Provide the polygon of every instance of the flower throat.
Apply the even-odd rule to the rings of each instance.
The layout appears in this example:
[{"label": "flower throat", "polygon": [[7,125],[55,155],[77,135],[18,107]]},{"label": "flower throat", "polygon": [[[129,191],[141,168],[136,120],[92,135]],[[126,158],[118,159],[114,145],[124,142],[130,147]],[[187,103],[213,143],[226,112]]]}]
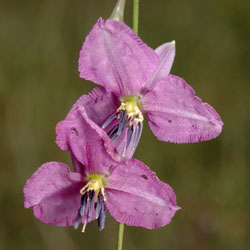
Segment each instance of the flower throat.
[{"label": "flower throat", "polygon": [[79,208],[75,224],[74,225],[75,229],[77,229],[80,224],[81,223],[84,216],[86,213],[87,216],[83,222],[83,225],[82,232],[84,232],[86,227],[87,223],[93,219],[93,209],[95,214],[95,219],[99,220],[98,221],[99,231],[103,230],[105,225],[106,211],[106,207],[105,203],[106,199],[104,191],[104,189],[106,181],[104,177],[105,176],[94,174],[93,174],[87,177],[88,183],[80,190],[80,194],[82,195],[81,199],[80,208]]},{"label": "flower throat", "polygon": [[128,149],[133,153],[137,146],[142,132],[143,126],[143,122],[144,118],[140,109],[141,105],[138,97],[131,96],[131,97],[122,98],[120,107],[109,117],[106,120],[101,127],[106,130],[107,133],[113,142],[117,140],[122,136],[122,147],[119,151],[123,157],[126,157]]}]

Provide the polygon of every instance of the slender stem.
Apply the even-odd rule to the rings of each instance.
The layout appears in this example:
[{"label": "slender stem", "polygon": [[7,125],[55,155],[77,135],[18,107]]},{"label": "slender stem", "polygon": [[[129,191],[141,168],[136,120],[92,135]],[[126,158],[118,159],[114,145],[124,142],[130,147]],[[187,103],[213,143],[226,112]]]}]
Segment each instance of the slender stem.
[{"label": "slender stem", "polygon": [[119,224],[118,235],[117,250],[122,250],[123,237],[124,229],[124,224],[119,223],[121,224]]},{"label": "slender stem", "polygon": [[[139,16],[139,0],[133,0],[133,29],[136,34],[138,34],[138,30]],[[118,235],[117,250],[122,250],[123,239],[124,229],[124,224],[119,223]]]},{"label": "slender stem", "polygon": [[138,34],[138,30],[139,16],[139,0],[133,0],[133,29],[136,34]]}]

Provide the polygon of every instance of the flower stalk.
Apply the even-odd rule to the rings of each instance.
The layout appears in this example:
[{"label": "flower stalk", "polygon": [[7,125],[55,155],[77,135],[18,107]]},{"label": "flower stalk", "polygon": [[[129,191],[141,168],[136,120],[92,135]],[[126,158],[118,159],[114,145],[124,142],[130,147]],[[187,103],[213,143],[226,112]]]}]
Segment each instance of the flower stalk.
[{"label": "flower stalk", "polygon": [[118,234],[117,249],[118,250],[122,250],[123,238],[124,228],[124,224],[120,223],[119,225]]},{"label": "flower stalk", "polygon": [[138,34],[138,30],[139,18],[139,0],[133,0],[133,29],[136,34]]},{"label": "flower stalk", "polygon": [[[133,5],[133,29],[136,34],[138,34],[139,15],[139,0],[134,0]],[[124,224],[120,223],[119,222],[118,237],[117,246],[117,250],[122,250],[123,239],[124,229]],[[123,16],[122,19],[123,21]],[[123,7],[124,9],[124,6]]]}]

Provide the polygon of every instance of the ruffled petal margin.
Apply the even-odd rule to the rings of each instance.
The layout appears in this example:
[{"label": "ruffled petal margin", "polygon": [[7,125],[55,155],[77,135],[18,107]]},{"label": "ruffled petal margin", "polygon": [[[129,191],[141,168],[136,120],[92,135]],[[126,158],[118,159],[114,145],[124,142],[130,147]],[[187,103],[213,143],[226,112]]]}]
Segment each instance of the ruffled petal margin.
[{"label": "ruffled petal margin", "polygon": [[106,91],[103,87],[94,87],[88,95],[82,95],[77,101],[74,105],[74,107],[81,106],[83,106],[85,109],[89,119],[96,123],[98,126],[102,127],[103,124],[107,119],[109,117],[117,110],[120,105],[120,102],[115,95],[111,92]]},{"label": "ruffled petal margin", "polygon": [[[101,87],[97,87],[92,89],[90,93],[86,95],[82,95],[76,102],[71,109],[63,122],[65,122],[65,127],[71,126],[66,123],[67,122],[71,124],[74,120],[79,119],[79,114],[75,111],[80,107],[85,109],[88,119],[86,120],[91,120],[96,123],[100,128],[106,120],[117,110],[120,105],[118,100],[113,93],[107,91]],[[56,141],[57,145],[63,150],[69,151],[70,149],[67,141],[65,132],[68,130],[64,130],[60,121],[56,127],[57,140]]]},{"label": "ruffled petal margin", "polygon": [[[57,133],[56,141],[57,145],[63,150],[69,151],[73,153],[72,158],[76,157],[81,164],[85,165],[85,169],[90,163],[90,158],[98,159],[101,157],[95,157],[96,152],[103,152],[103,146],[112,159],[119,162],[122,159],[115,146],[105,131],[101,127],[108,117],[109,117],[119,108],[119,103],[116,97],[111,92],[107,92],[103,87],[96,87],[87,95],[82,95],[73,106],[67,115],[66,119],[58,123],[56,127],[56,135]],[[82,169],[78,168],[79,164],[73,164],[75,171],[82,172]],[[88,163],[85,155],[86,153],[90,157]],[[93,165],[104,165],[97,162]],[[91,151],[93,155],[89,154]]]},{"label": "ruffled petal margin", "polygon": [[110,213],[118,222],[127,224],[127,225],[144,227],[150,229],[158,228],[170,223],[172,218],[177,210],[180,209],[176,204],[176,197],[172,189],[169,185],[162,182],[156,176],[148,167],[138,160],[133,159],[128,161],[127,161],[115,168],[111,175],[108,179],[105,191],[107,199],[106,204]]},{"label": "ruffled petal margin", "polygon": [[87,79],[103,86],[105,89],[114,93],[119,97],[134,95],[139,93],[143,84],[148,80],[150,76],[155,70],[158,63],[158,58],[155,52],[150,48],[127,26],[121,22],[113,20],[109,20],[105,21],[101,18],[99,18],[87,37],[80,52],[79,63],[79,67],[80,77]]},{"label": "ruffled petal margin", "polygon": [[47,162],[40,167],[31,177],[26,183],[24,190],[24,206],[27,208],[33,206],[34,217],[47,224],[51,224],[61,226],[67,226],[75,224],[78,209],[80,204],[81,196],[79,192],[84,183],[84,181],[79,173],[72,173],[66,164],[58,162]]},{"label": "ruffled petal margin", "polygon": [[191,143],[213,139],[221,133],[223,124],[219,115],[209,104],[203,103],[201,99],[195,95],[194,90],[181,78],[170,74],[164,81],[160,81],[153,90],[144,96],[142,104],[144,113],[146,113],[149,125],[152,131],[159,140],[177,143]]}]

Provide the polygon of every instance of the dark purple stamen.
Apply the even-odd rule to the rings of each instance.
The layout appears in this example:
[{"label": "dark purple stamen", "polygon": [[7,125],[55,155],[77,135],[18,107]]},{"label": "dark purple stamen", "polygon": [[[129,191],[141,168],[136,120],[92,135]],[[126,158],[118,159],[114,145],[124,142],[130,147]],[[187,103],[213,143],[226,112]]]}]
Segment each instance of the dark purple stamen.
[{"label": "dark purple stamen", "polygon": [[87,202],[87,193],[86,193],[82,196],[81,200],[81,204],[79,209],[78,212],[76,223],[75,222],[74,227],[76,230],[79,226],[81,222],[82,217],[84,214]]},{"label": "dark purple stamen", "polygon": [[139,131],[137,139],[137,144],[141,136],[143,128],[143,122],[139,122]]},{"label": "dark purple stamen", "polygon": [[131,126],[129,126],[127,132],[127,137],[126,146],[126,150],[127,150],[132,138],[133,131],[133,127]]},{"label": "dark purple stamen", "polygon": [[74,223],[74,227],[76,230],[79,226],[81,222],[82,217],[78,211],[78,213],[77,218],[75,224]]},{"label": "dark purple stamen", "polygon": [[[84,194],[81,198],[81,202],[80,207],[78,210],[78,212],[75,224],[74,223],[74,227],[76,230],[79,226],[81,222],[84,215],[87,216],[86,218],[85,216],[84,228],[85,228],[88,221],[88,219],[92,218],[93,209],[95,208],[95,219],[98,219],[98,225],[100,230],[103,230],[105,225],[106,211],[106,207],[105,203],[104,198],[101,192],[99,192],[96,203],[95,202],[95,192],[94,190],[90,190]],[[85,214],[86,211],[86,215]]]},{"label": "dark purple stamen", "polygon": [[84,194],[81,199],[81,200],[80,215],[83,216],[86,208],[87,202],[87,194]]},{"label": "dark purple stamen", "polygon": [[105,226],[106,212],[106,207],[104,202],[103,201],[102,205],[99,218],[98,217],[98,222],[99,230],[101,231],[103,230]]},{"label": "dark purple stamen", "polygon": [[110,131],[109,133],[108,131],[108,135],[112,140],[112,137],[116,135],[118,130],[118,126],[117,125],[113,127]]},{"label": "dark purple stamen", "polygon": [[102,126],[103,129],[105,129],[117,118],[117,114],[115,113],[113,114],[106,120]]},{"label": "dark purple stamen", "polygon": [[89,207],[88,214],[88,218],[92,218],[92,212],[94,205],[95,193],[92,189],[90,192],[89,190]]},{"label": "dark purple stamen", "polygon": [[96,205],[95,210],[96,208],[96,213],[95,216],[96,214],[95,218],[98,219],[100,215],[101,209],[103,202],[103,198],[100,192],[98,195],[98,196],[97,200],[98,198]]},{"label": "dark purple stamen", "polygon": [[110,137],[113,142],[117,139],[118,135],[117,130],[118,132],[118,128],[116,128],[116,130],[111,137]]},{"label": "dark purple stamen", "polygon": [[126,156],[128,149],[134,152],[138,144],[142,131],[143,125],[142,121],[135,121],[136,116],[129,117],[127,111],[125,110],[119,110],[119,111],[111,115],[104,123],[102,127],[102,128],[106,129],[106,131],[111,140],[114,142],[118,137],[124,133],[125,138],[124,143],[122,146],[122,152],[121,152],[124,157],[126,157]]},{"label": "dark purple stamen", "polygon": [[136,145],[137,135],[138,137],[139,127],[137,123],[135,125],[134,123],[133,129],[134,127],[133,135],[133,139],[132,148],[134,149]]},{"label": "dark purple stamen", "polygon": [[121,127],[122,132],[127,128],[131,120],[130,118],[127,118],[125,122],[123,124],[122,129]]},{"label": "dark purple stamen", "polygon": [[121,124],[122,123],[124,118],[126,118],[125,115],[125,110],[120,110],[119,113],[120,114],[119,119],[119,128]]},{"label": "dark purple stamen", "polygon": [[135,124],[134,128],[135,127],[133,142],[133,144],[132,149],[135,150],[138,144],[139,140],[140,139],[143,127],[143,123],[141,122],[137,123],[139,124]]},{"label": "dark purple stamen", "polygon": [[117,132],[118,136],[123,132],[125,126],[124,126],[127,120],[127,114],[126,110],[120,110],[120,116],[119,123],[119,127]]}]

